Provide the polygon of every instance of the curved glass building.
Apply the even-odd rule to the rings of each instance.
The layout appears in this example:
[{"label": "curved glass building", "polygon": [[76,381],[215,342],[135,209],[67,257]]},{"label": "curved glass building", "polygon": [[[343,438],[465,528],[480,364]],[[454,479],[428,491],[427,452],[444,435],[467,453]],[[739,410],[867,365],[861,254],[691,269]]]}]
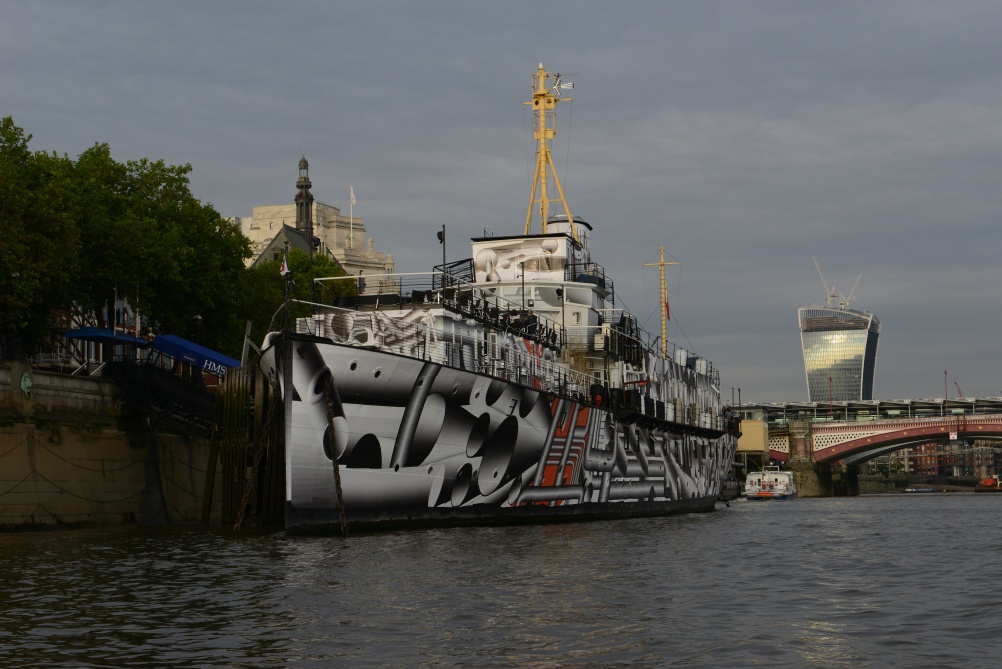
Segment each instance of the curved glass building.
[{"label": "curved glass building", "polygon": [[873,314],[841,306],[812,306],[799,308],[798,314],[809,398],[811,402],[871,400],[880,321]]}]

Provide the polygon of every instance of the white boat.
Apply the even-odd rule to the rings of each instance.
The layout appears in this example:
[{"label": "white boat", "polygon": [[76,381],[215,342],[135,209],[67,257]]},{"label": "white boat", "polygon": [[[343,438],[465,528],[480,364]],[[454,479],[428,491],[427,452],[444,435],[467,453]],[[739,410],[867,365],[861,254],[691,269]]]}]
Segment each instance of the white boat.
[{"label": "white boat", "polygon": [[791,499],[796,496],[796,489],[793,472],[781,470],[777,467],[766,467],[764,471],[749,472],[746,477],[743,493],[745,498],[749,500],[782,500]]},{"label": "white boat", "polygon": [[[534,77],[533,107],[538,145],[536,173],[525,229],[516,235],[473,238],[470,258],[440,266],[434,273],[368,277],[361,294],[332,305],[316,305],[315,316],[298,319],[295,330],[268,334],[260,365],[285,400],[286,531],[311,532],[361,527],[510,522],[648,516],[713,509],[734,456],[737,425],[722,414],[719,373],[710,362],[683,349],[668,350],[664,313],[660,339],[643,332],[635,316],[616,306],[613,282],[593,259],[590,244],[591,225],[571,215],[549,154],[556,105],[560,102],[560,76],[540,67]],[[555,184],[565,214],[551,217],[547,183]],[[664,296],[664,247],[659,265]],[[537,212],[540,229],[530,231]]]}]

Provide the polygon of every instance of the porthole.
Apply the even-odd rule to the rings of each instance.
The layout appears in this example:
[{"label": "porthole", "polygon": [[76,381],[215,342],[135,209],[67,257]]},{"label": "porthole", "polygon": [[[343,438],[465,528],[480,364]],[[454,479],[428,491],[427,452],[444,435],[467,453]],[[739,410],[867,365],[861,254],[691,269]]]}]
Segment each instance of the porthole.
[{"label": "porthole", "polygon": [[358,366],[358,362],[354,360],[352,361],[351,361],[349,365],[349,369],[353,372],[357,370]]},{"label": "porthole", "polygon": [[373,373],[373,377],[375,378],[379,378],[381,376],[382,372],[381,368],[376,368]]}]

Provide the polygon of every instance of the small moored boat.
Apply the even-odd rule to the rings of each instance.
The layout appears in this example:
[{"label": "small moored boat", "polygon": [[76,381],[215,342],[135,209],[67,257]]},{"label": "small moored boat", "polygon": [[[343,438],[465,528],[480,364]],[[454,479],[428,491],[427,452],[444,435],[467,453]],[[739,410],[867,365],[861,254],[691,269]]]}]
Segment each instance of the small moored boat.
[{"label": "small moored boat", "polygon": [[997,475],[991,478],[984,478],[979,481],[975,488],[975,492],[992,492],[990,493],[1002,492],[1002,480]]},{"label": "small moored boat", "polygon": [[778,500],[791,499],[796,496],[796,488],[792,471],[782,471],[777,467],[766,467],[764,471],[751,472],[747,474],[744,486],[744,497],[749,500]]}]

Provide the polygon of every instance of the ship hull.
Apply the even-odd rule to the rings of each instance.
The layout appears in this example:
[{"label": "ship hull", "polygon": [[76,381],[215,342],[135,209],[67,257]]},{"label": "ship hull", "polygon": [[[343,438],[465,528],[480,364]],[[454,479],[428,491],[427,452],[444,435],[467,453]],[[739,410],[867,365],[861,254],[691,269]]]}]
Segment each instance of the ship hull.
[{"label": "ship hull", "polygon": [[746,499],[750,501],[781,501],[794,499],[796,497],[796,493],[788,493],[757,492],[745,495]]},{"label": "ship hull", "polygon": [[567,521],[653,516],[713,510],[737,446],[735,436],[688,433],[676,425],[615,411],[580,397],[563,396],[487,375],[376,349],[347,346],[327,339],[287,333],[265,352],[262,366],[282,390],[285,408],[286,530],[291,533],[314,533],[340,529],[340,503],[349,527],[362,528]]}]

